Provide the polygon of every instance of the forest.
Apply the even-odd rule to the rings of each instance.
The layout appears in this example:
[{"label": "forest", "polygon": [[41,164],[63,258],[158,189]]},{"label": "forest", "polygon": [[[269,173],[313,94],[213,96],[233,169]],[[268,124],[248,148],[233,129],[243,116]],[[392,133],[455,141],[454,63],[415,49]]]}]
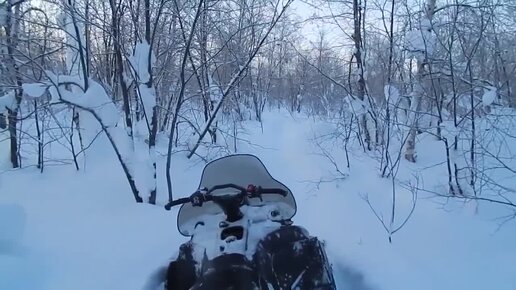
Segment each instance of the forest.
[{"label": "forest", "polygon": [[[52,175],[56,172],[87,183],[88,167],[115,176],[112,180],[97,181],[140,206],[161,205],[187,195],[182,174],[190,168],[229,154],[265,152],[269,144],[281,153],[263,153],[278,168],[284,165],[295,171],[298,164],[310,177],[311,191],[337,184],[351,182],[355,194],[385,238],[392,243],[417,216],[421,199],[430,199],[443,207],[472,207],[475,214],[489,212],[489,225],[496,228],[513,227],[516,219],[516,2],[509,0],[0,0],[0,194],[17,192],[23,182],[38,175],[47,178],[44,191],[57,189],[65,178]],[[365,189],[369,181],[384,189],[381,198]],[[187,173],[189,185],[198,181],[198,173]],[[92,199],[115,200],[107,194],[93,194]],[[113,166],[101,168],[106,155]],[[290,164],[274,163],[272,155]],[[301,128],[315,127],[311,133]],[[314,169],[322,165],[324,174]]]},{"label": "forest", "polygon": [[[137,141],[148,144],[149,161],[155,169],[155,146],[158,135],[168,139],[168,157],[175,151],[185,151],[189,158],[195,155],[206,158],[217,152],[238,150],[233,141],[239,139],[239,129],[245,120],[262,120],[262,111],[276,107],[334,120],[341,125],[334,137],[344,144],[357,140],[365,150],[380,153],[381,176],[389,176],[402,158],[417,163],[417,135],[425,132],[442,141],[446,152],[449,188],[446,194],[466,196],[475,195],[487,184],[497,187],[478,159],[489,157],[496,165],[515,173],[504,161],[508,156],[491,152],[485,142],[495,142],[507,133],[502,124],[491,124],[489,131],[483,130],[481,120],[487,117],[511,115],[516,99],[512,92],[515,85],[515,35],[516,7],[509,1],[365,1],[360,0],[307,2],[301,8],[309,17],[304,18],[288,9],[293,2],[243,1],[92,1],[8,1],[0,4],[1,35],[0,124],[12,168],[22,167],[24,163],[35,164],[43,171],[47,163],[74,161],[76,169],[80,169],[78,159],[101,132],[106,133],[125,173],[136,201],[156,202],[156,187],[137,189],[127,157]],[[45,154],[54,141],[62,144],[71,152],[66,160],[53,160]],[[310,22],[315,32],[307,37],[301,28]],[[399,155],[390,151],[392,146],[398,146]],[[168,196],[173,199],[170,180]]]}]

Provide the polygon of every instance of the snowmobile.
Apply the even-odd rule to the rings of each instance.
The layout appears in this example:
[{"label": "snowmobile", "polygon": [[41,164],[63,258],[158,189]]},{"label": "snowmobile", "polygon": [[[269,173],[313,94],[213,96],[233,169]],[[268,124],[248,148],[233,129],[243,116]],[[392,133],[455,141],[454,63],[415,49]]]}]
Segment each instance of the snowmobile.
[{"label": "snowmobile", "polygon": [[180,247],[178,255],[168,266],[164,283],[166,290],[277,290],[282,289],[317,290],[335,290],[336,286],[331,266],[326,255],[324,244],[302,227],[293,224],[292,219],[296,212],[296,202],[289,188],[272,177],[261,161],[254,155],[236,154],[220,158],[207,164],[203,171],[199,188],[189,197],[179,199],[166,204],[165,209],[170,210],[172,206],[181,205],[178,213],[177,224],[179,232],[190,239]]}]

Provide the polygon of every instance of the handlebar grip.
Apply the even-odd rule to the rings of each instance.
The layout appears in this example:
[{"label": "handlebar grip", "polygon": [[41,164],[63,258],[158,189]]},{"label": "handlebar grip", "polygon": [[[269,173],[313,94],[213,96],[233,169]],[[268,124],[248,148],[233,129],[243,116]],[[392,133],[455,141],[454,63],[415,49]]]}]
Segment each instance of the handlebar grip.
[{"label": "handlebar grip", "polygon": [[279,188],[261,188],[260,194],[279,194],[285,197],[286,195],[287,197],[288,192],[283,189]]},{"label": "handlebar grip", "polygon": [[174,200],[170,202],[166,205],[165,204],[165,209],[168,210],[169,210],[174,206],[187,203],[190,202],[190,198],[186,197],[185,198],[181,198],[176,200]]}]

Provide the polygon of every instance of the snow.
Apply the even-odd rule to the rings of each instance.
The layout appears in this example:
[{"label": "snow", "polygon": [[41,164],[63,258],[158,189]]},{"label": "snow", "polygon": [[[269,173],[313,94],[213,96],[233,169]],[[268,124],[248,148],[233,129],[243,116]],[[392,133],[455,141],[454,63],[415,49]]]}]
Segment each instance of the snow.
[{"label": "snow", "polygon": [[405,49],[420,61],[422,61],[428,57],[431,57],[434,53],[437,41],[437,38],[428,19],[423,18],[420,23],[419,27],[407,32],[405,39]]},{"label": "snow", "polygon": [[16,281],[21,278],[21,274],[23,270],[20,264],[23,264],[23,256],[20,256],[23,250],[19,245],[24,233],[26,219],[26,215],[22,206],[14,203],[4,203],[0,202],[0,285],[0,289],[24,289],[18,286],[23,285],[23,282]]},{"label": "snow", "polygon": [[149,81],[151,76],[149,73],[149,57],[151,62],[150,67],[154,64],[156,60],[154,55],[151,50],[150,45],[144,40],[137,43],[134,49],[133,55],[129,59],[133,70],[135,74],[135,78],[139,85],[138,87],[145,113],[147,117],[149,124],[151,120],[153,112],[153,109],[156,105],[156,93],[154,88],[146,85]]},{"label": "snow", "polygon": [[[333,124],[282,111],[264,112],[263,134],[259,122],[246,122],[249,142],[239,142],[239,152],[256,154],[275,178],[288,185],[296,197],[298,209],[294,222],[325,241],[340,289],[379,290],[455,290],[459,289],[478,290],[492,289],[513,290],[516,283],[515,221],[509,222],[499,229],[496,219],[508,212],[498,205],[437,199],[422,191],[418,193],[419,198],[416,210],[407,224],[393,236],[393,243],[388,243],[387,234],[362,197],[366,194],[374,207],[384,217],[390,217],[391,185],[390,180],[378,178],[376,161],[355,148],[350,152],[351,164],[348,177],[339,181],[318,183],[337,176],[328,160],[316,153],[314,145],[306,140],[316,134],[332,132]],[[135,203],[120,166],[105,139],[101,138],[90,149],[85,170],[75,171],[72,165],[47,167],[42,175],[33,166],[21,170],[0,172],[0,205],[17,205],[16,221],[24,220],[23,233],[10,231],[10,241],[16,241],[17,247],[6,256],[0,252],[0,289],[83,290],[140,289],[174,257],[180,244],[186,241],[176,230],[177,209],[167,212],[162,207],[166,200],[165,162],[166,140],[159,140],[157,147],[158,187],[158,206]],[[444,155],[443,144],[431,136],[418,136],[418,164],[410,164],[403,161],[398,177],[402,180],[417,174],[426,189],[435,190],[446,184],[445,164],[440,164]],[[175,198],[187,196],[197,188],[203,164],[198,160],[187,160],[183,154],[173,154],[172,174]],[[411,206],[412,196],[409,190],[398,187],[396,225],[401,222]],[[325,145],[341,165],[345,169],[345,155],[334,146]],[[54,155],[66,150],[54,145]],[[100,92],[100,88],[93,86],[90,96]],[[514,178],[504,181],[515,188]]]},{"label": "snow", "polygon": [[[150,45],[145,41],[140,41],[135,46],[133,55],[129,59],[133,69],[137,75],[140,82],[145,83],[149,81],[150,75],[148,70],[149,66],[149,61]],[[150,57],[151,65],[155,63],[155,57],[152,53]]]},{"label": "snow", "polygon": [[[52,102],[65,101],[78,106],[82,108],[94,111],[106,127],[114,127],[117,123],[119,119],[119,112],[109,96],[101,85],[90,78],[88,82],[88,88],[86,91],[78,93],[73,90],[69,91],[63,88],[62,84],[69,83],[73,83],[80,86],[83,82],[77,76],[55,75],[50,72],[46,72],[52,83],[49,90],[52,97]],[[57,84],[59,88],[55,88]]]},{"label": "snow", "polygon": [[[151,124],[155,108],[157,104],[156,99],[156,91],[154,86],[148,86],[151,76],[149,71],[156,60],[149,44],[145,40],[137,43],[134,49],[133,54],[129,59],[134,73],[134,79],[138,85],[139,98],[144,109],[145,117],[134,125],[134,136],[138,138],[149,138],[150,134]],[[138,154],[133,154],[132,167],[133,174],[137,177],[138,188],[142,191],[143,198],[146,199],[145,193],[148,193],[155,189],[156,183],[154,179],[154,171],[153,166],[156,155],[154,148],[143,148],[144,146],[137,146],[145,144],[135,144],[135,153],[138,152]]]},{"label": "snow", "polygon": [[[24,84],[24,87],[28,87],[30,94],[37,94],[44,90],[48,90],[51,96],[50,103],[54,106],[63,102],[74,105],[80,113],[79,120],[83,144],[87,145],[93,142],[106,130],[111,136],[126,163],[131,171],[135,169],[130,165],[134,165],[132,144],[123,127],[117,126],[120,119],[120,113],[116,106],[108,95],[103,87],[97,82],[91,79],[88,80],[88,89],[83,91],[82,82],[79,76],[60,75],[56,75],[49,71],[45,72],[49,79],[48,83]],[[74,84],[67,88],[62,84]],[[108,146],[112,149],[112,145]],[[71,120],[66,121],[71,123]]]},{"label": "snow", "polygon": [[0,228],[2,229],[0,232],[0,255],[8,252],[10,247],[12,247],[19,242],[23,235],[25,224],[25,216],[24,209],[20,205],[14,204],[0,204]]},{"label": "snow", "polygon": [[67,21],[67,14],[64,12],[60,12],[56,17],[56,22],[61,29],[66,29]]},{"label": "snow", "polygon": [[[277,206],[269,204],[261,208],[243,207],[242,211],[248,219],[244,219],[231,224],[234,226],[240,225],[247,228],[249,224],[253,224],[249,228],[250,230],[246,239],[238,240],[232,240],[228,239],[224,240],[219,239],[220,232],[219,223],[225,219],[223,214],[211,215],[202,216],[199,220],[204,221],[204,226],[195,228],[193,242],[198,246],[194,250],[195,259],[200,264],[205,256],[212,259],[221,254],[240,253],[251,259],[258,245],[260,238],[279,228],[279,224],[271,222],[267,217],[268,213],[278,208]],[[196,227],[192,224],[191,229]]]},{"label": "snow", "polygon": [[421,19],[420,24],[420,29],[423,30],[430,30],[432,29],[432,25],[429,19],[425,17]]},{"label": "snow", "polygon": [[0,129],[0,170],[1,172],[4,168],[8,168],[10,165],[10,148],[9,133],[7,129]]},{"label": "snow", "polygon": [[497,91],[496,87],[490,86],[488,86],[485,90],[483,95],[482,98],[482,102],[484,106],[488,106],[490,105],[496,100],[497,96]]},{"label": "snow", "polygon": [[7,6],[3,5],[1,6],[0,7],[0,27],[3,26],[5,26],[7,21]]},{"label": "snow", "polygon": [[362,115],[367,113],[367,107],[368,107],[366,102],[352,96],[348,96],[345,100],[349,107],[349,112],[350,112],[357,115]]},{"label": "snow", "polygon": [[150,124],[153,113],[153,109],[156,105],[156,102],[155,91],[154,87],[149,88],[144,84],[140,84],[139,86],[139,90],[141,95],[141,99],[143,104],[144,110]]},{"label": "snow", "polygon": [[[60,75],[56,75],[51,72],[47,72],[49,83],[40,86],[47,86],[51,97],[51,104],[55,105],[63,102],[75,106],[79,113],[79,121],[81,132],[81,144],[88,148],[98,139],[103,139],[105,143],[108,141],[103,134],[107,133],[119,152],[121,158],[134,179],[136,185],[140,191],[140,195],[145,199],[145,194],[150,192],[154,187],[152,168],[152,163],[155,153],[148,150],[148,146],[144,144],[143,139],[133,140],[128,136],[124,126],[118,126],[120,119],[121,113],[108,95],[104,88],[97,82],[92,79],[88,79],[88,87],[86,91],[83,91],[81,80],[79,76]],[[155,100],[154,96],[148,95],[142,100]],[[106,146],[113,151],[113,146],[110,141]],[[143,92],[149,94],[154,92],[152,88]],[[28,84],[31,89],[41,84]],[[119,159],[113,162],[120,167]],[[74,84],[66,87],[62,84]],[[134,150],[137,146],[137,152]]]},{"label": "snow", "polygon": [[[66,33],[66,41],[67,45],[66,54],[66,67],[70,75],[78,77],[81,79],[85,79],[82,68],[80,50],[82,50],[82,55],[86,55],[85,49],[86,39],[86,35],[84,25],[79,16],[73,14],[77,14],[75,1],[70,5],[72,6],[66,5],[62,8],[64,9],[57,17],[58,24]],[[74,21],[74,15],[75,17],[75,24]]]},{"label": "snow", "polygon": [[223,93],[221,86],[217,83],[217,81],[213,79],[211,75],[208,75],[209,82],[210,86],[208,89],[210,94],[211,101],[217,103],[222,99]]},{"label": "snow", "polygon": [[16,105],[15,97],[14,92],[11,91],[2,96],[0,96],[0,113],[4,113],[8,109],[13,109]]},{"label": "snow", "polygon": [[25,94],[29,96],[34,98],[38,98],[42,96],[46,91],[48,87],[48,85],[40,83],[24,83],[23,85],[22,83],[22,88]]},{"label": "snow", "polygon": [[93,108],[97,114],[101,118],[103,125],[110,127],[114,127],[117,123],[119,119],[119,112],[109,96],[107,94],[102,86],[98,83],[90,81],[88,89],[83,96],[78,97],[74,98],[69,98],[69,101],[87,108]]},{"label": "snow", "polygon": [[392,104],[396,105],[398,101],[400,98],[400,93],[398,89],[395,86],[391,85],[386,85],[384,88],[384,94],[387,101],[391,104]]}]

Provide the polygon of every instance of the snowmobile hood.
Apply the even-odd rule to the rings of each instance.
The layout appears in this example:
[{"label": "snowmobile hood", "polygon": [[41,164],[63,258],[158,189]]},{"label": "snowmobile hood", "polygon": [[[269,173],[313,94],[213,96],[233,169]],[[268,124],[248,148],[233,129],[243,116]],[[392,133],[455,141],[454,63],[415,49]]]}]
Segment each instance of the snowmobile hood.
[{"label": "snowmobile hood", "polygon": [[[260,159],[253,155],[247,154],[234,154],[211,161],[204,168],[200,181],[199,188],[211,188],[214,186],[224,184],[234,184],[245,188],[250,184],[267,188],[281,188],[287,192],[287,196],[277,195],[263,195],[261,200],[258,198],[253,198],[249,200],[249,206],[274,203],[281,207],[281,216],[285,219],[291,219],[295,214],[297,209],[295,199],[290,189],[282,183],[272,177]],[[192,236],[197,222],[202,215],[214,215],[223,214],[222,210],[219,206],[212,202],[208,202],[201,207],[194,207],[189,203],[182,205],[179,211],[177,221],[179,232],[185,236]],[[221,192],[216,191],[211,194],[230,194],[233,189],[226,189]]]}]

